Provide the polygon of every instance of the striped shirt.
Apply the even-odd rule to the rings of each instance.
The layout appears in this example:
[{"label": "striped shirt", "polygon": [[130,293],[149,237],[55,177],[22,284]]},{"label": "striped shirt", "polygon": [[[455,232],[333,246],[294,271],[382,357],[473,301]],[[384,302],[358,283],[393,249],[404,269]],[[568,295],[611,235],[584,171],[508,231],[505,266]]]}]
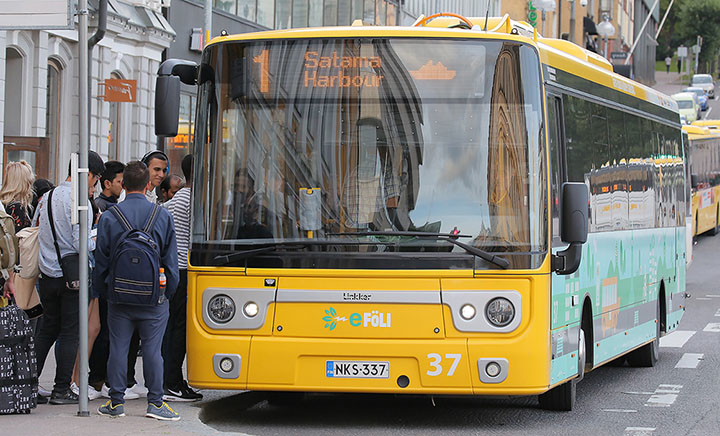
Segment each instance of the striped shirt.
[{"label": "striped shirt", "polygon": [[181,188],[172,198],[162,206],[167,208],[173,218],[177,241],[178,263],[179,269],[187,270],[188,264],[188,252],[190,240],[190,228],[191,214],[190,205],[191,191],[189,187]]}]

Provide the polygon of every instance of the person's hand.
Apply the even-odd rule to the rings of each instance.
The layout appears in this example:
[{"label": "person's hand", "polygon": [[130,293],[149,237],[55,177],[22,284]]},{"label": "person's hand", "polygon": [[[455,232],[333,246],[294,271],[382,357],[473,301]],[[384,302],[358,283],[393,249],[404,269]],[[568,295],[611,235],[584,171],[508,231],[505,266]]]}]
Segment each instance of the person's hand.
[{"label": "person's hand", "polygon": [[15,291],[14,284],[14,273],[10,272],[9,278],[5,281],[5,283],[3,287],[3,295],[4,297],[9,299],[10,297],[14,296]]}]

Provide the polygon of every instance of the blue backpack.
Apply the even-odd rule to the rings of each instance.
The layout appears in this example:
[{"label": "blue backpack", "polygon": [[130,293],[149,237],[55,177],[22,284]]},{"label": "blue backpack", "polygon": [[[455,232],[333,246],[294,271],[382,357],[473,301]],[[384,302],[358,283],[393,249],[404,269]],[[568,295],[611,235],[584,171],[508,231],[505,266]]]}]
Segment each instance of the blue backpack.
[{"label": "blue backpack", "polygon": [[108,279],[108,301],[112,303],[145,306],[152,306],[162,304],[165,300],[164,290],[160,285],[159,279],[160,257],[159,246],[153,239],[150,233],[160,211],[159,207],[156,203],[143,229],[137,229],[133,227],[117,206],[109,208],[126,230],[119,238],[111,254],[111,264]]}]

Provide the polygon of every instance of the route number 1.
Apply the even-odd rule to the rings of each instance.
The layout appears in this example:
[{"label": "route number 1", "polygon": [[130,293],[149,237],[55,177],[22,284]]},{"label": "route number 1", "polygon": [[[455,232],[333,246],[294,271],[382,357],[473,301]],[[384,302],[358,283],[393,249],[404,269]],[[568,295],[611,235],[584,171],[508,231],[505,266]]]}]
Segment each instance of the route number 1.
[{"label": "route number 1", "polygon": [[[435,353],[431,353],[427,355],[427,358],[432,360],[429,363],[431,369],[427,371],[427,375],[432,376],[436,376],[441,375],[443,371],[442,362],[442,355]],[[445,354],[445,359],[452,359],[452,362],[446,376],[453,376],[456,369],[461,359],[462,355],[450,353],[451,354]]]}]

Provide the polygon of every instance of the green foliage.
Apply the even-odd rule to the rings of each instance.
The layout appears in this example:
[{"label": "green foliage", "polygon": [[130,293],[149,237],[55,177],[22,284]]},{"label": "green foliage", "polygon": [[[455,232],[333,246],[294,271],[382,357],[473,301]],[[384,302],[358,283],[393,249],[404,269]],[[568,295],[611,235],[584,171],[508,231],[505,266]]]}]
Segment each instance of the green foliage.
[{"label": "green foliage", "polygon": [[695,44],[697,35],[702,36],[703,40],[702,49],[699,60],[701,64],[712,61],[720,46],[720,27],[717,22],[720,18],[720,0],[686,0],[672,8],[679,7],[677,11],[677,20],[674,27],[674,32],[681,41],[684,41],[686,46],[690,47]]}]

